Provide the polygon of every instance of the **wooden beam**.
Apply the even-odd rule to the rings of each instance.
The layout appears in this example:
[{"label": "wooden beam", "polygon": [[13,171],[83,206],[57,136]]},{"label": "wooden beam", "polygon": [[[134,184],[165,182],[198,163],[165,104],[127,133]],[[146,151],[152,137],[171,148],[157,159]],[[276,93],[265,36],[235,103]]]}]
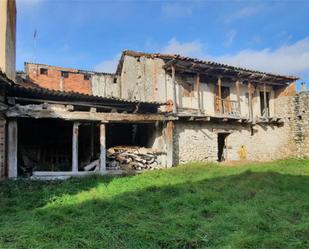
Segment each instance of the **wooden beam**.
[{"label": "wooden beam", "polygon": [[90,140],[91,145],[90,143],[91,156],[91,160],[95,159],[94,158],[94,127],[95,129],[93,122],[90,127],[91,131],[89,132],[91,132],[90,137],[91,142]]},{"label": "wooden beam", "polygon": [[176,88],[175,73],[175,67],[176,66],[172,65],[172,76],[173,92],[173,113],[176,114],[177,112],[177,101]]},{"label": "wooden beam", "polygon": [[219,107],[219,111],[221,115],[222,113],[222,97],[221,88],[222,84],[221,77],[218,77],[218,91]]},{"label": "wooden beam", "polygon": [[166,163],[166,167],[171,167],[174,165],[173,156],[173,135],[174,125],[173,121],[168,121],[166,124],[164,135],[166,144],[166,156],[167,154]]},{"label": "wooden beam", "polygon": [[252,85],[250,81],[248,84],[248,93],[249,101],[248,105],[249,109],[249,118],[252,122],[253,118],[253,113],[252,98]]},{"label": "wooden beam", "polygon": [[18,138],[18,130],[17,121],[16,119],[12,119],[8,121],[8,177],[11,178],[15,178],[18,176],[17,163],[17,158]]},{"label": "wooden beam", "polygon": [[113,122],[146,122],[174,120],[177,119],[176,117],[168,116],[161,114],[138,114],[116,113],[102,113],[98,112],[96,113],[77,111],[68,111],[64,109],[59,108],[51,109],[43,109],[42,105],[27,105],[23,106],[19,105],[15,105],[14,107],[9,108],[6,112],[7,117],[46,118],[57,118],[66,120],[83,121],[90,121]]},{"label": "wooden beam", "polygon": [[264,83],[263,88],[264,103],[264,112],[266,117],[268,117],[267,100],[266,102],[266,83]]},{"label": "wooden beam", "polygon": [[240,82],[238,79],[236,82],[236,86],[237,98],[238,108],[239,114],[241,114],[241,110],[240,95]]},{"label": "wooden beam", "polygon": [[74,122],[73,124],[72,141],[72,172],[74,173],[78,172],[78,142],[79,128],[79,124],[78,122]]},{"label": "wooden beam", "polygon": [[198,72],[196,75],[196,87],[197,91],[198,105],[198,112],[200,115],[201,111],[201,107],[200,92],[200,75]]},{"label": "wooden beam", "polygon": [[106,170],[106,128],[105,124],[101,123],[100,126],[100,172],[105,172]]}]

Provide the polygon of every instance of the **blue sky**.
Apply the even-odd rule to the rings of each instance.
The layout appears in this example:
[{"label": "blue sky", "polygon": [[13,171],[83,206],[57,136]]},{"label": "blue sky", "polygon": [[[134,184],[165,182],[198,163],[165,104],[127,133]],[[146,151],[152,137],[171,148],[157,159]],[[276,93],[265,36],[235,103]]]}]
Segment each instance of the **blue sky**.
[{"label": "blue sky", "polygon": [[[17,0],[17,69],[22,70],[24,61],[32,61],[48,64],[91,70],[113,72],[122,50],[127,49],[150,52],[175,53],[275,73],[300,76],[302,81],[309,83],[309,0],[273,1],[206,1],[173,1],[137,0],[133,1],[125,0]],[[37,30],[36,43],[33,33]]]}]

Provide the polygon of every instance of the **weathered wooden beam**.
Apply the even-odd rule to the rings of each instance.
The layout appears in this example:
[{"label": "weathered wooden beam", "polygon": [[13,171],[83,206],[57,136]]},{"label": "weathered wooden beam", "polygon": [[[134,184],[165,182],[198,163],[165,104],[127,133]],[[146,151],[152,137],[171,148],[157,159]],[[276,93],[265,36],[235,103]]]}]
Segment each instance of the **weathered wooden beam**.
[{"label": "weathered wooden beam", "polygon": [[18,176],[17,163],[17,158],[18,138],[18,131],[17,120],[15,119],[10,119],[8,122],[8,177],[11,178],[15,178]]},{"label": "weathered wooden beam", "polygon": [[266,86],[265,82],[263,86],[263,90],[264,104],[264,108],[265,116],[268,117],[267,101],[266,98]]},{"label": "weathered wooden beam", "polygon": [[172,65],[172,77],[173,93],[173,113],[176,114],[177,112],[177,101],[176,88],[175,73],[175,67],[176,66]]},{"label": "weathered wooden beam", "polygon": [[91,123],[90,130],[90,134],[91,132],[90,137],[90,145],[91,155],[91,159],[95,158],[94,157],[94,128],[95,128],[93,123]]},{"label": "weathered wooden beam", "polygon": [[236,86],[237,98],[238,108],[239,114],[241,114],[241,110],[240,95],[240,82],[238,79],[236,82]]},{"label": "weathered wooden beam", "polygon": [[248,93],[249,101],[248,105],[249,109],[249,116],[250,120],[253,120],[253,113],[252,98],[252,84],[250,81],[248,84]]},{"label": "weathered wooden beam", "polygon": [[166,116],[162,114],[138,114],[116,113],[103,113],[97,112],[97,113],[77,111],[67,111],[64,109],[58,108],[51,108],[47,110],[42,108],[42,105],[26,105],[24,106],[20,105],[16,105],[10,108],[5,112],[8,117],[19,117],[42,118],[57,118],[66,120],[87,121],[125,122],[150,122],[157,121],[174,120],[178,118],[170,116]]},{"label": "weathered wooden beam", "polygon": [[101,123],[100,126],[100,172],[102,172],[106,171],[106,128],[105,124]]},{"label": "weathered wooden beam", "polygon": [[78,122],[74,122],[73,124],[72,139],[72,172],[74,173],[78,172],[78,144],[79,128],[79,124]]},{"label": "weathered wooden beam", "polygon": [[221,90],[222,84],[221,77],[218,77],[218,91],[219,107],[219,111],[221,115],[222,113],[222,95]]},{"label": "weathered wooden beam", "polygon": [[198,102],[198,112],[200,115],[201,111],[201,107],[200,92],[200,75],[198,72],[196,75],[196,86]]},{"label": "weathered wooden beam", "polygon": [[173,121],[168,121],[166,124],[164,135],[166,144],[166,150],[167,155],[166,162],[166,167],[171,167],[174,165],[173,156],[173,135],[174,125]]}]

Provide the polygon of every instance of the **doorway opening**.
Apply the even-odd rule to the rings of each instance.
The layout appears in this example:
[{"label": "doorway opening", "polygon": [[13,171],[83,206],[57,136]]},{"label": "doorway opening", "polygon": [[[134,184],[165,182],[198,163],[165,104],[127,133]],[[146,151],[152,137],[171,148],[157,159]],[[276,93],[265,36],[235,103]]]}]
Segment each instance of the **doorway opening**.
[{"label": "doorway opening", "polygon": [[218,162],[222,162],[226,160],[227,155],[226,146],[226,139],[229,134],[230,133],[218,133],[218,141],[217,139],[218,145],[218,155],[217,153],[218,159],[217,157]]}]

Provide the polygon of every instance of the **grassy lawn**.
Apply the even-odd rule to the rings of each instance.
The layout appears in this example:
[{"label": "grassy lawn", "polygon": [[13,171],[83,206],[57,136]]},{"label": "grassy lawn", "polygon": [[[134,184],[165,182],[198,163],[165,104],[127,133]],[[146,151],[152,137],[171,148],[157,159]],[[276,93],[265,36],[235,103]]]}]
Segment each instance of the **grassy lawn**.
[{"label": "grassy lawn", "polygon": [[229,166],[210,164],[191,164],[167,170],[147,172],[136,176],[120,177],[99,177],[77,178],[62,182],[7,181],[0,183],[0,248],[45,248],[133,248],[189,248],[255,248],[259,249],[290,248],[309,248],[309,160],[290,160],[251,165]]}]

